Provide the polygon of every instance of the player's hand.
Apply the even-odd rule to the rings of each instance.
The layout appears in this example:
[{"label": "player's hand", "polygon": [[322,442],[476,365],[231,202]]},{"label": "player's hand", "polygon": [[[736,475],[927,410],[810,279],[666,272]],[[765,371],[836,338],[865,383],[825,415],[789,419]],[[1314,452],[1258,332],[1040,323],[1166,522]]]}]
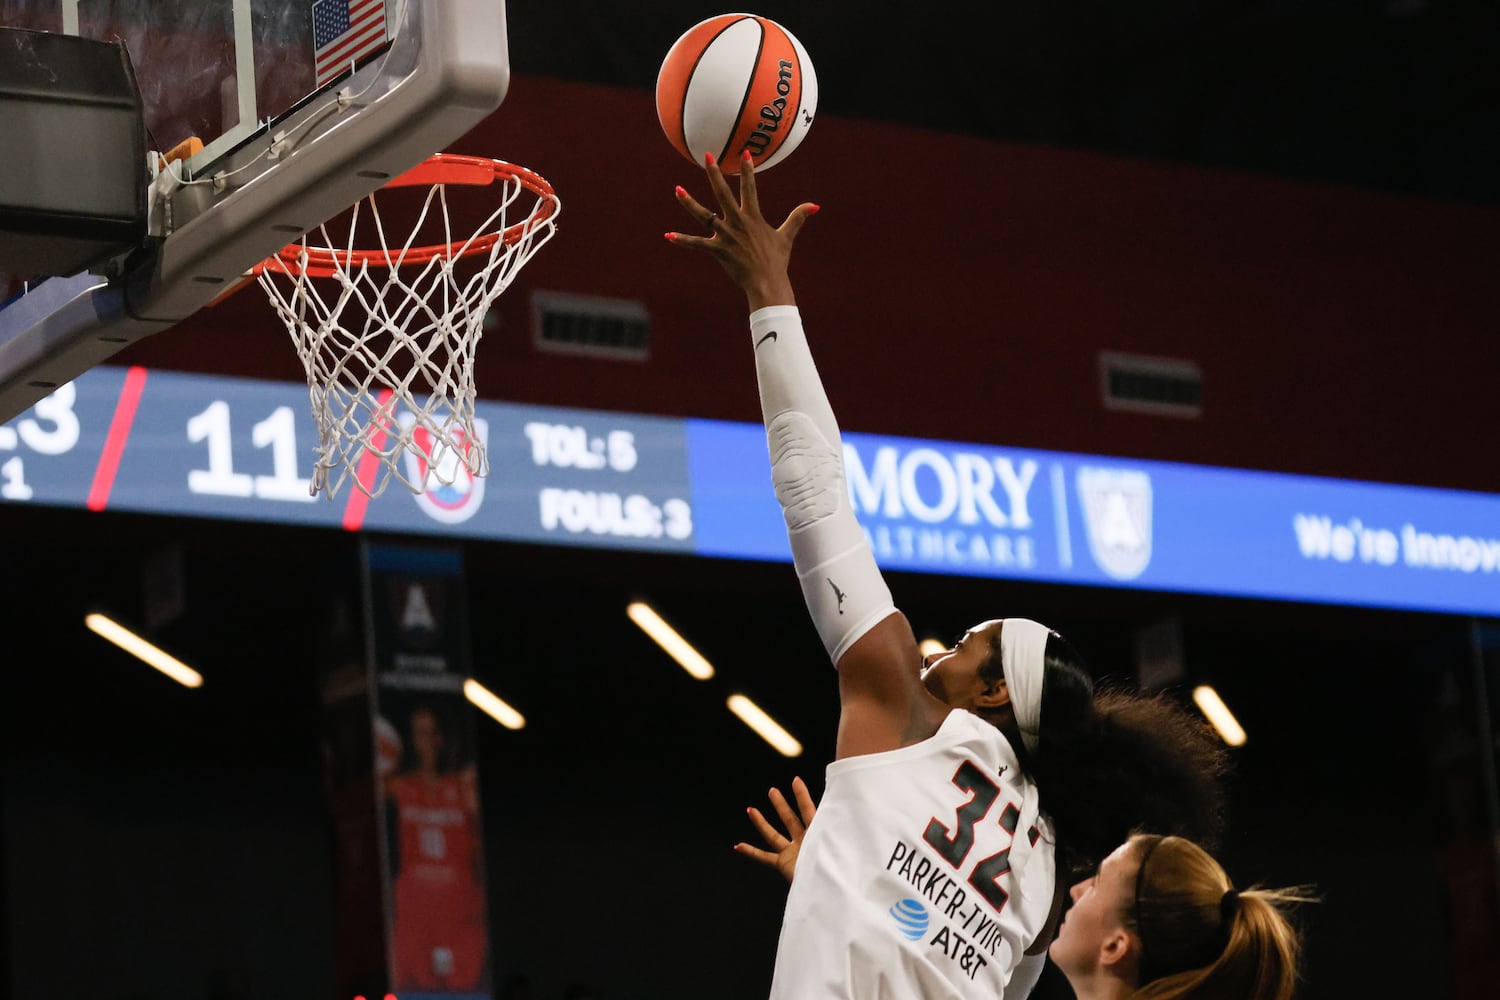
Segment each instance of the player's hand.
[{"label": "player's hand", "polygon": [[739,198],[735,196],[717,163],[705,156],[705,173],[720,210],[717,214],[700,203],[681,186],[676,189],[677,200],[692,218],[711,232],[709,237],[670,232],[665,237],[677,245],[703,250],[715,257],[734,281],[745,291],[752,310],[768,305],[795,304],[788,269],[792,246],[806,219],[818,211],[818,206],[809,202],[796,206],[778,228],[765,221],[758,202],[752,160],[742,156],[739,166]]},{"label": "player's hand", "polygon": [[789,882],[793,879],[800,849],[807,827],[812,821],[816,812],[816,807],[806,785],[799,776],[792,781],[792,788],[799,812],[794,813],[780,789],[772,788],[769,793],[769,799],[787,832],[783,834],[770,824],[759,810],[752,806],[747,809],[747,814],[769,849],[760,849],[742,841],[733,847],[736,852],[778,870]]}]

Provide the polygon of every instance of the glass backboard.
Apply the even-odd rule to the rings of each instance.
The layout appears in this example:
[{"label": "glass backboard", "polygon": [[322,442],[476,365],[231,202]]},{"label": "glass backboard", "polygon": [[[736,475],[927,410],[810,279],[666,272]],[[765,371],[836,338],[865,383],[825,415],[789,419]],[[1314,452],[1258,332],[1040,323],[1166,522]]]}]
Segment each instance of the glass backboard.
[{"label": "glass backboard", "polygon": [[148,147],[160,155],[189,143],[191,152],[162,167],[162,157],[153,154],[147,245],[92,273],[46,277],[0,306],[0,422],[11,418],[53,389],[135,341],[183,320],[242,280],[250,267],[468,132],[503,101],[510,77],[504,0],[0,0],[0,26],[61,33],[124,43],[140,88]]},{"label": "glass backboard", "polygon": [[281,118],[316,91],[376,55],[390,43],[386,0],[42,0],[0,0],[0,24],[123,43],[131,57],[143,99],[146,125],[156,150],[166,151],[197,137],[209,161],[233,148],[268,123]]}]

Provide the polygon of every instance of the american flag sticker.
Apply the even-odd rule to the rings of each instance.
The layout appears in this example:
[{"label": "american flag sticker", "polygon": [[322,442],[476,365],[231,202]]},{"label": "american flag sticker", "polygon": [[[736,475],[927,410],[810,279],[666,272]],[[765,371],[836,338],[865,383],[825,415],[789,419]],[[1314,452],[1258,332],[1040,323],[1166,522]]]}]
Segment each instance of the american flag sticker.
[{"label": "american flag sticker", "polygon": [[317,0],[312,7],[316,86],[321,86],[349,71],[356,62],[383,46],[387,41],[385,0]]}]

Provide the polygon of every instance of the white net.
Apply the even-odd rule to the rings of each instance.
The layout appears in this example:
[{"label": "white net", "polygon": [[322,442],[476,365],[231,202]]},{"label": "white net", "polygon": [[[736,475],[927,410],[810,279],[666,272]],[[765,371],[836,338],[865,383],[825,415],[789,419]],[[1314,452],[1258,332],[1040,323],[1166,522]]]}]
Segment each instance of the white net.
[{"label": "white net", "polygon": [[[317,228],[322,247],[303,239],[255,269],[260,283],[290,333],[306,369],[318,442],[310,489],[334,497],[347,480],[371,498],[380,496],[393,478],[415,493],[488,472],[485,441],[475,418],[475,352],[492,305],[526,263],[555,232],[560,203],[547,182],[528,170],[495,160],[442,154],[358,203],[347,214],[347,235],[335,243],[329,233],[334,221]],[[449,192],[472,191],[482,183],[486,195],[481,222],[470,235],[453,235]],[[416,219],[408,234],[392,245],[378,200],[403,187]],[[417,245],[429,233],[436,242]]]}]

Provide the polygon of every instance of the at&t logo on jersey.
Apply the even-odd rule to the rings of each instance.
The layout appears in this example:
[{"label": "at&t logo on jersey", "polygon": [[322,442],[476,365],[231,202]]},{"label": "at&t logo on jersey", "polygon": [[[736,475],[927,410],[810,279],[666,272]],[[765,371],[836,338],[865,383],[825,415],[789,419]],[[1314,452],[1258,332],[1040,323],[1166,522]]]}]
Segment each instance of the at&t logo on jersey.
[{"label": "at&t logo on jersey", "polygon": [[[408,481],[422,485],[423,490],[414,496],[419,507],[436,521],[447,524],[461,523],[472,517],[478,510],[483,498],[485,480],[473,474],[454,449],[438,441],[428,428],[417,426],[412,431],[412,442],[403,455]],[[488,421],[475,418],[474,425],[479,447],[483,448],[488,442]],[[470,445],[461,429],[452,432],[462,447]]]},{"label": "at&t logo on jersey", "polygon": [[1138,577],[1149,565],[1152,552],[1152,482],[1146,473],[1135,470],[1082,467],[1077,472],[1077,486],[1086,525],[1090,550],[1099,568],[1114,579],[1129,580]]},{"label": "at&t logo on jersey", "polygon": [[922,939],[928,929],[930,921],[926,907],[916,899],[906,898],[900,900],[891,906],[888,912],[897,925],[899,933],[908,939],[914,941]]},{"label": "at&t logo on jersey", "polygon": [[[887,911],[902,936],[940,952],[957,965],[971,981],[995,958],[1004,945],[999,911],[976,883],[973,874],[963,886],[955,876],[963,873],[949,863],[940,863],[913,843],[897,841],[885,869],[907,883],[921,898],[905,896]],[[993,882],[989,894],[995,896]]]}]

